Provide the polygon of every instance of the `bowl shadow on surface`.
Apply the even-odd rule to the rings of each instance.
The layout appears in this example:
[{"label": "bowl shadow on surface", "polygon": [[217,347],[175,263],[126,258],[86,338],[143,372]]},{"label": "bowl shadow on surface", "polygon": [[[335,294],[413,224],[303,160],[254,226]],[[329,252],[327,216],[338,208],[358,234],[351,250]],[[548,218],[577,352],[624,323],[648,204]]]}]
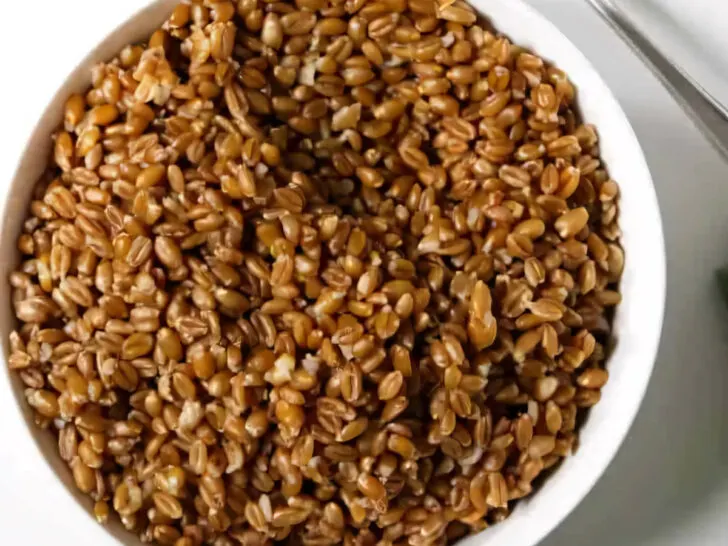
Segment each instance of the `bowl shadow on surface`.
[{"label": "bowl shadow on surface", "polygon": [[[691,216],[691,221],[705,224],[705,230],[685,230],[681,221],[665,221],[664,226],[667,257],[667,304],[660,350],[644,402],[625,443],[593,491],[572,514],[564,525],[543,541],[542,546],[578,545],[602,536],[598,544],[609,544],[615,525],[619,525],[618,544],[642,544],[671,534],[694,515],[706,512],[711,499],[727,482],[725,455],[728,451],[728,429],[725,425],[724,385],[728,385],[728,340],[718,346],[714,339],[728,339],[728,304],[724,305],[715,278],[715,269],[728,260],[728,243],[720,239],[698,246],[691,239],[697,233],[728,233],[728,218],[724,218],[720,227],[709,223],[728,206],[727,186],[716,182],[726,169],[711,149],[679,123],[680,118],[669,118],[656,111],[631,109],[625,104],[652,170],[664,219],[682,219],[686,217],[686,203],[705,214]],[[680,155],[665,162],[664,135],[671,135],[671,149],[680,149]],[[713,176],[695,177],[708,169]],[[696,178],[696,183],[712,180],[717,183],[689,184]]]}]

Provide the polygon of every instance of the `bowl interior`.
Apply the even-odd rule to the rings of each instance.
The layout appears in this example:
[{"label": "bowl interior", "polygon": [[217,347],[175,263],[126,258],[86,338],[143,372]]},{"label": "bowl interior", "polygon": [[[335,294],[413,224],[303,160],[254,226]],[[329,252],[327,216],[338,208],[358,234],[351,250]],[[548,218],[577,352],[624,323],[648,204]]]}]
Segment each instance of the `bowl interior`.
[{"label": "bowl interior", "polygon": [[[585,121],[596,125],[600,135],[602,156],[612,177],[621,185],[620,219],[627,261],[621,286],[623,301],[616,314],[614,330],[617,343],[609,362],[610,380],[603,392],[602,400],[590,413],[587,424],[580,432],[580,448],[545,482],[536,495],[519,503],[510,518],[484,533],[464,540],[463,546],[495,546],[532,545],[539,541],[569,513],[594,484],[616,452],[637,411],[647,385],[657,350],[664,308],[665,260],[660,216],[651,178],[638,142],[623,112],[602,80],[581,53],[550,23],[520,0],[470,0],[474,7],[487,16],[494,27],[518,44],[533,50],[566,72],[578,88],[578,104]],[[144,40],[165,18],[177,0],[157,0],[118,27],[115,21],[98,21],[113,31],[78,66],[52,99],[38,121],[7,194],[2,197],[4,210],[0,246],[0,278],[6,279],[19,261],[15,243],[26,215],[32,186],[43,171],[51,146],[50,134],[60,125],[64,101],[68,95],[88,88],[90,69],[95,63],[114,57],[126,43]],[[65,510],[78,521],[87,521],[89,541],[98,544],[140,544],[115,521],[108,527],[110,534],[93,522],[89,514],[92,503],[87,497],[78,494],[69,471],[57,452],[57,445],[51,435],[37,430],[25,403],[21,382],[4,367],[0,377],[0,390],[12,389],[19,407],[20,413],[32,431],[28,438],[18,439],[19,444],[40,461],[37,450],[32,449],[32,441],[74,499]],[[8,357],[7,337],[16,324],[9,304],[0,308],[0,337],[4,358]],[[4,280],[0,285],[0,301],[11,301],[9,286]]]}]

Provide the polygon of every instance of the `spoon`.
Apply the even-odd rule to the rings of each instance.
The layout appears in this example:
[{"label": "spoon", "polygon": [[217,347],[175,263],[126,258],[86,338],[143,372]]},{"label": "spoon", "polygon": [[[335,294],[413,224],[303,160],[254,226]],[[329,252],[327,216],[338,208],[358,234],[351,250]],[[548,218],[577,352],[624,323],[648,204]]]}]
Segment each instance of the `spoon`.
[{"label": "spoon", "polygon": [[626,17],[623,11],[614,4],[613,0],[586,0],[591,6],[633,50],[661,81],[674,98],[712,145],[724,158],[728,161],[728,109],[684,70],[669,59]]}]

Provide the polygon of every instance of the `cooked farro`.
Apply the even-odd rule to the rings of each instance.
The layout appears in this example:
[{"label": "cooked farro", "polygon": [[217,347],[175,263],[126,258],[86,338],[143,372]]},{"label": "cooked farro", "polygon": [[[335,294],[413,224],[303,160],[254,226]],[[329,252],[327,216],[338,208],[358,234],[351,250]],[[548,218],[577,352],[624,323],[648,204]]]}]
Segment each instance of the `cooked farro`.
[{"label": "cooked farro", "polygon": [[177,546],[257,546],[281,541],[309,545],[442,545],[506,519],[516,500],[530,494],[539,478],[574,449],[579,412],[597,403],[609,375],[602,365],[624,259],[616,221],[618,188],[600,162],[596,128],[583,124],[573,102],[575,90],[563,72],[478,21],[472,8],[460,0],[302,0],[291,2],[193,0],[182,2],[146,44],[125,46],[117,58],[93,68],[90,90],[68,98],[50,164],[35,192],[18,246],[23,261],[10,277],[18,329],[10,335],[9,367],[18,372],[38,424],[53,431],[78,488],[92,498],[99,523],[115,517],[143,540]]}]

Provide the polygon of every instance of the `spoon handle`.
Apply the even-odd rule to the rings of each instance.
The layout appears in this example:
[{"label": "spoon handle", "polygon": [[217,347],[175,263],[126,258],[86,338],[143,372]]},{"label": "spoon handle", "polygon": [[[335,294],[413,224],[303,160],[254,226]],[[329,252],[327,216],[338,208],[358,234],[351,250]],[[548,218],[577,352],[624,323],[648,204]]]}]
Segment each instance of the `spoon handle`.
[{"label": "spoon handle", "polygon": [[685,70],[668,59],[625,15],[611,0],[586,0],[594,9],[633,50],[662,82],[673,97],[722,156],[728,161],[728,109],[688,74]]}]

